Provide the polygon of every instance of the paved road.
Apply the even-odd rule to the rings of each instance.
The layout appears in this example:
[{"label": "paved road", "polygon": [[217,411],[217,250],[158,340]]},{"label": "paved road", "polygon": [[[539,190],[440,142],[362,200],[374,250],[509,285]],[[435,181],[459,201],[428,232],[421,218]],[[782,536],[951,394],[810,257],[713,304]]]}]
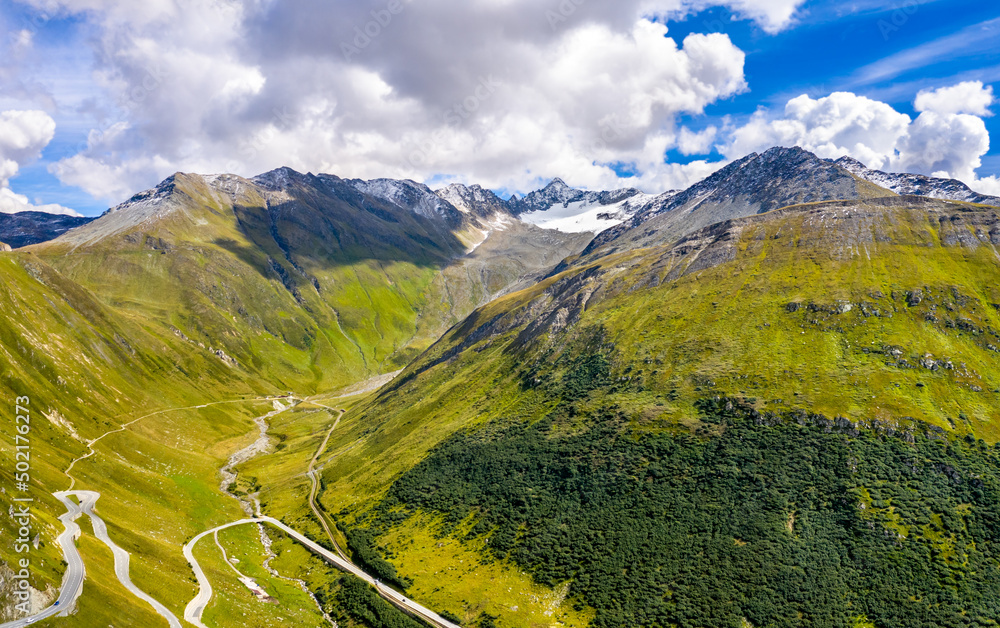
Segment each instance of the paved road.
[{"label": "paved road", "polygon": [[67,569],[64,575],[59,597],[56,603],[29,617],[5,623],[0,626],[4,628],[23,627],[40,620],[60,613],[64,615],[75,606],[75,602],[81,593],[85,576],[85,567],[74,541],[80,534],[82,529],[74,522],[83,512],[82,507],[66,497],[58,497],[67,506],[67,513],[59,517],[66,530],[58,537],[57,541],[63,550],[67,565]]},{"label": "paved road", "polygon": [[[80,501],[83,512],[91,518],[93,529],[96,537],[103,542],[111,549],[114,556],[115,573],[118,579],[127,590],[137,597],[150,604],[158,614],[166,619],[171,628],[181,628],[181,624],[175,615],[162,604],[144,592],[132,583],[129,573],[130,554],[110,540],[105,522],[92,509],[101,494],[91,491],[77,491],[69,494],[62,494],[67,496],[71,494],[76,496]],[[61,499],[60,494],[55,495]]]},{"label": "paved road", "polygon": [[[182,628],[176,616],[163,605],[134,585],[129,576],[130,555],[110,539],[105,522],[92,510],[100,494],[93,491],[77,491],[69,490],[52,494],[66,506],[67,512],[59,518],[66,530],[56,539],[63,551],[67,567],[60,590],[60,595],[55,603],[32,616],[0,624],[0,628],[21,628],[56,615],[66,616],[72,610],[82,592],[86,571],[75,542],[82,532],[75,522],[83,513],[90,516],[95,535],[113,551],[116,576],[126,589],[150,605],[167,620],[171,628]],[[205,536],[235,526],[258,523],[265,523],[278,528],[338,568],[374,586],[381,596],[399,607],[429,623],[436,628],[461,628],[368,575],[346,558],[330,552],[307,537],[274,518],[263,516],[232,522],[201,533],[183,546],[183,553],[195,572],[199,587],[198,595],[185,607],[184,620],[199,628],[208,628],[200,620],[213,594],[211,584],[193,555],[193,547]],[[308,474],[313,483],[310,502],[328,534],[332,537],[324,519],[315,509],[314,498],[318,488],[313,467],[340,420],[339,416],[311,463]],[[150,416],[179,409],[168,409],[140,417],[113,430],[90,442],[90,453],[72,461],[65,474],[72,480],[71,489],[76,480],[69,475],[74,463],[95,454],[93,444],[109,434],[125,429],[134,423]],[[338,411],[322,404],[315,404],[333,411]],[[234,403],[238,401],[224,401],[215,403]],[[73,501],[70,497],[77,497],[79,503]],[[212,403],[192,408],[202,408]]]},{"label": "paved road", "polygon": [[311,483],[311,488],[308,500],[311,509],[314,514],[321,524],[329,540],[336,551],[341,557],[347,560],[347,556],[337,542],[325,517],[320,511],[316,500],[318,495],[319,485],[318,475],[315,466],[319,458],[325,450],[334,430],[335,430],[344,414],[344,410],[338,410],[325,406],[321,406],[333,412],[338,412],[337,419],[326,435],[325,439],[317,450],[308,467],[307,474]]},{"label": "paved road", "polygon": [[[181,628],[180,622],[168,609],[137,587],[131,582],[129,574],[129,554],[113,542],[108,535],[106,523],[92,510],[100,494],[92,491],[73,491],[53,493],[66,507],[68,512],[59,517],[66,529],[58,538],[58,542],[62,549],[67,563],[67,569],[64,575],[59,597],[55,603],[32,616],[1,624],[0,628],[23,627],[54,615],[67,615],[74,607],[77,599],[81,594],[86,573],[84,564],[75,543],[81,532],[80,526],[74,522],[83,514],[88,515],[91,519],[95,535],[113,551],[116,575],[125,588],[141,599],[151,604],[158,613],[166,619],[172,628]],[[73,501],[70,497],[76,497],[80,503]]]},{"label": "paved road", "polygon": [[187,543],[183,549],[184,554],[194,570],[199,586],[199,592],[185,609],[184,620],[200,628],[209,628],[201,622],[202,615],[212,596],[211,584],[193,554],[193,548],[204,536],[235,526],[258,523],[266,523],[281,530],[338,568],[359,578],[373,586],[385,597],[394,603],[438,628],[462,628],[446,620],[430,610],[377,581],[355,565],[317,544],[310,539],[276,519],[266,516],[240,520],[226,524],[200,534]]}]

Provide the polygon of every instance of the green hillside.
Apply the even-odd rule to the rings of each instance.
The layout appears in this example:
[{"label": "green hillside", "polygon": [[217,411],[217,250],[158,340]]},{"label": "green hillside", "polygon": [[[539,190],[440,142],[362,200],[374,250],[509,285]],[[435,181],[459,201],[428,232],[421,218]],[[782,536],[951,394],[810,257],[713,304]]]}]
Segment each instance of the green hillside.
[{"label": "green hillside", "polygon": [[[114,213],[59,240],[36,247],[37,253],[67,276],[95,292],[107,304],[150,323],[174,328],[188,340],[225,352],[243,369],[288,389],[314,391],[340,387],[373,374],[398,369],[418,350],[477,303],[439,303],[428,290],[438,273],[465,249],[453,233],[411,213],[374,206],[367,212],[315,186],[296,185],[290,193],[273,194],[242,179],[211,186],[201,177],[179,174],[158,188],[157,214],[142,221],[117,221]],[[134,214],[136,209],[126,207],[117,214]]]},{"label": "green hillside", "polygon": [[[54,592],[65,568],[55,541],[63,508],[49,494],[72,486],[101,492],[98,508],[116,542],[131,553],[133,581],[180,617],[197,588],[180,548],[194,534],[246,516],[232,492],[329,547],[338,544],[378,577],[463,626],[545,627],[704,626],[996,626],[1000,576],[1000,218],[995,208],[914,197],[885,197],[805,204],[719,222],[655,246],[574,259],[541,281],[538,274],[582,250],[587,239],[511,224],[477,247],[485,224],[447,205],[421,212],[356,192],[341,180],[282,171],[257,180],[178,175],[61,239],[0,256],[0,357],[6,398],[30,397],[32,462],[30,487],[38,525],[30,585],[43,596]],[[271,552],[250,528],[220,535],[219,543],[274,596],[278,607],[258,601],[241,585],[210,540],[196,551],[220,591],[204,615],[214,625],[324,625],[323,612],[347,628],[411,625],[369,588],[358,585],[278,533]],[[155,624],[161,620],[117,583],[108,551],[81,520],[87,579],[77,613],[52,625]],[[271,444],[221,487],[220,467],[259,436],[255,419],[267,416]],[[402,374],[373,395],[335,392],[408,364]],[[309,504],[311,467],[320,470],[320,513],[335,526],[329,537]],[[2,453],[0,479],[14,497],[14,449]],[[14,547],[0,547],[0,561],[14,565]],[[15,536],[15,521],[7,518],[0,533]],[[307,582],[312,596],[286,577]]]},{"label": "green hillside", "polygon": [[608,256],[483,307],[451,331],[360,411],[347,417],[346,430],[331,443],[322,501],[346,529],[372,529],[423,599],[463,608],[470,623],[486,608],[499,615],[498,625],[518,625],[505,605],[490,605],[486,584],[460,602],[444,593],[460,582],[449,575],[425,575],[411,558],[427,548],[391,542],[401,531],[430,530],[422,539],[456,538],[486,561],[529,572],[538,584],[567,588],[567,604],[595,610],[594,626],[877,625],[995,625],[1000,489],[995,444],[1000,438],[1000,221],[995,208],[904,197],[796,206],[714,225],[667,245]]},{"label": "green hillside", "polygon": [[[28,492],[34,500],[38,546],[32,548],[32,588],[54,593],[65,567],[54,540],[63,529],[56,517],[65,510],[50,494],[74,486],[102,493],[98,507],[115,541],[132,554],[132,579],[179,616],[196,589],[179,547],[195,533],[244,516],[236,500],[220,490],[219,470],[233,453],[256,439],[255,418],[274,412],[273,399],[292,391],[300,397],[351,385],[374,375],[399,369],[449,327],[491,296],[581,250],[587,240],[524,227],[510,229],[467,253],[483,236],[482,224],[453,210],[435,218],[353,191],[333,176],[321,179],[287,171],[278,187],[234,177],[206,177],[178,174],[65,237],[0,257],[0,344],[1,388],[13,422],[16,398],[30,398],[32,465]],[[89,574],[79,613],[59,624],[88,626],[111,623],[124,616],[136,621],[160,621],[116,582],[107,548],[89,536],[80,546]],[[14,487],[14,447],[0,453],[0,478],[8,492]],[[0,545],[0,561],[14,566],[18,557],[13,544]],[[0,594],[17,582],[0,566]],[[0,533],[14,539],[16,522],[8,517],[0,526]],[[6,596],[0,619],[13,618],[13,596]],[[12,445],[16,427],[12,421],[7,434]],[[273,450],[284,449],[275,436]]]},{"label": "green hillside", "polygon": [[[164,408],[193,406],[231,399],[235,404],[180,412],[172,416],[152,416],[135,425],[139,431],[155,430],[161,418],[187,418],[187,422],[155,437],[160,443],[152,448],[120,432],[102,439],[98,454],[75,465],[75,475],[106,495],[122,494],[133,509],[122,519],[113,514],[107,518],[116,530],[130,527],[124,522],[148,518],[170,523],[182,536],[186,527],[201,523],[187,515],[196,512],[200,495],[175,494],[157,483],[168,477],[209,490],[215,482],[215,457],[205,451],[225,440],[242,437],[261,402],[238,402],[278,392],[273,385],[238,373],[215,356],[155,326],[118,314],[34,255],[14,252],[0,259],[0,290],[3,315],[0,319],[0,384],[9,421],[4,437],[9,444],[0,454],[0,476],[7,498],[30,498],[39,545],[30,550],[32,586],[41,591],[60,585],[63,569],[62,554],[52,540],[64,529],[55,518],[66,510],[50,493],[68,488],[71,480],[64,473],[74,459],[88,454],[87,444],[124,424]],[[15,483],[15,444],[28,456],[27,488]],[[158,555],[177,552],[160,538],[161,548],[134,562],[141,571],[143,564],[158,562]],[[7,539],[17,538],[17,521],[5,516],[0,523],[0,533]],[[19,559],[13,542],[0,545],[0,556],[7,566]],[[100,608],[101,591],[116,599],[106,582],[88,584]],[[109,514],[119,506],[111,499],[100,505]],[[15,584],[7,574],[4,580],[4,594]],[[13,596],[8,594],[7,617],[11,618]],[[136,550],[135,541],[125,538],[122,545]],[[88,557],[99,564],[100,549]],[[15,424],[15,414],[28,418]],[[130,603],[123,591],[117,599]]]}]

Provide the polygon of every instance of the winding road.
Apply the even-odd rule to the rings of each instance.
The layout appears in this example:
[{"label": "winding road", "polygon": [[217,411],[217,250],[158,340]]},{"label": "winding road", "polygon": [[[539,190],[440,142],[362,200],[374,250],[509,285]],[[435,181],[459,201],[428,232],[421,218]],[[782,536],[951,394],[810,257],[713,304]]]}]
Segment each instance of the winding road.
[{"label": "winding road", "polygon": [[[109,434],[121,431],[147,417],[171,411],[202,408],[211,405],[252,401],[275,400],[268,398],[225,401],[186,408],[167,409],[142,416],[118,427],[87,443],[90,451],[85,455],[73,460],[65,472],[71,481],[70,490],[53,493],[67,508],[67,512],[59,517],[65,528],[57,540],[62,550],[67,564],[58,599],[51,605],[33,615],[1,624],[0,628],[21,628],[56,615],[65,616],[74,609],[78,598],[82,593],[86,570],[75,541],[83,533],[76,521],[84,513],[90,518],[95,536],[112,550],[116,577],[128,591],[148,604],[174,628],[182,628],[182,624],[170,610],[133,584],[129,574],[130,554],[111,540],[105,522],[93,510],[101,494],[94,491],[72,490],[76,480],[69,474],[75,463],[96,453],[93,445]],[[197,595],[185,606],[184,621],[199,628],[210,628],[202,622],[202,616],[212,597],[213,591],[210,582],[193,554],[194,547],[204,537],[232,527],[250,524],[266,524],[279,529],[337,568],[362,580],[375,588],[381,597],[408,613],[420,618],[436,628],[462,628],[373,578],[348,559],[334,539],[332,532],[318,508],[315,500],[319,486],[315,465],[343,415],[343,411],[309,402],[339,414],[310,463],[307,474],[312,483],[309,501],[311,507],[339,554],[333,553],[277,519],[266,516],[251,517],[228,523],[200,533],[183,546],[182,551],[194,571],[199,588]],[[294,404],[261,418],[267,418],[291,408]],[[258,421],[263,439],[267,429]],[[235,462],[230,458],[228,469],[244,459]],[[256,450],[255,444],[245,450]]]},{"label": "winding road", "polygon": [[338,543],[325,517],[320,510],[317,503],[317,499],[319,488],[319,481],[317,472],[315,466],[320,456],[325,450],[333,432],[339,424],[344,411],[322,406],[332,411],[340,412],[334,424],[328,431],[324,440],[316,452],[310,463],[307,473],[311,483],[311,487],[308,500],[310,508],[319,521],[332,545],[336,551],[343,559],[348,560],[347,556]]},{"label": "winding road", "polygon": [[267,524],[279,529],[339,569],[361,579],[376,588],[378,592],[406,610],[437,627],[444,628],[462,628],[446,620],[431,610],[404,596],[370,576],[357,566],[324,548],[307,537],[276,519],[264,516],[244,519],[226,524],[201,533],[186,544],[183,549],[184,556],[189,561],[196,576],[199,586],[198,594],[187,606],[184,613],[185,621],[199,628],[209,628],[202,623],[201,618],[205,608],[211,599],[213,591],[210,582],[193,554],[193,550],[199,541],[206,536],[228,528],[243,525],[261,523]]},{"label": "winding road", "polygon": [[[175,615],[160,603],[133,584],[129,575],[130,554],[110,540],[105,522],[93,510],[95,504],[101,494],[91,491],[67,491],[52,494],[67,507],[67,513],[59,517],[65,527],[65,531],[57,539],[63,551],[67,565],[58,600],[52,605],[32,616],[1,624],[0,628],[25,626],[51,616],[59,614],[64,616],[74,608],[77,599],[82,592],[86,572],[84,564],[75,543],[81,532],[80,526],[74,522],[84,513],[90,517],[95,536],[112,550],[116,576],[125,588],[137,597],[150,604],[158,614],[164,617],[172,628],[181,628],[181,624]],[[73,501],[71,497],[77,498],[79,503]]]}]

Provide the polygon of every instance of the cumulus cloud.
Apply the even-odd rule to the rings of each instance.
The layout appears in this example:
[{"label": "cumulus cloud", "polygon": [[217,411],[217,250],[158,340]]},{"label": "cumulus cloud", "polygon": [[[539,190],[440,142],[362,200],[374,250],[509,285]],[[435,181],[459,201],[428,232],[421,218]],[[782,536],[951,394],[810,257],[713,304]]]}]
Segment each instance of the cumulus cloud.
[{"label": "cumulus cloud", "polygon": [[709,131],[695,135],[676,126],[678,114],[698,115],[711,104],[746,89],[743,73],[744,54],[723,34],[672,38],[663,21],[719,5],[773,33],[789,25],[803,0],[625,0],[613,3],[560,0],[472,0],[464,4],[446,0],[380,0],[340,3],[335,11],[319,0],[153,0],[25,0],[42,11],[83,16],[93,30],[94,78],[106,97],[88,106],[94,127],[81,150],[51,167],[60,179],[112,203],[179,170],[252,174],[280,166],[364,177],[389,176],[423,179],[451,177],[519,191],[556,174],[577,185],[602,186],[621,184],[615,169],[624,165],[639,176],[628,183],[658,188],[682,184],[699,166],[679,168],[663,164],[663,152],[675,148],[691,155],[712,143]]},{"label": "cumulus cloud", "polygon": [[[83,147],[50,167],[59,180],[114,203],[178,170],[252,175],[280,166],[352,177],[391,177],[471,182],[521,192],[557,175],[574,185],[605,188],[626,184],[654,191],[688,185],[731,159],[777,144],[798,144],[831,158],[849,153],[874,167],[950,174],[972,181],[987,139],[982,121],[993,98],[991,88],[974,81],[917,95],[917,120],[883,103],[843,91],[816,99],[804,96],[791,100],[780,115],[762,109],[740,128],[691,130],[677,120],[697,118],[712,104],[745,91],[744,54],[723,33],[674,38],[664,23],[718,5],[772,33],[792,25],[804,0],[622,0],[614,3],[577,0],[372,0],[338,3],[336,10],[320,0],[22,0],[48,13],[83,16],[94,51],[93,79],[103,96],[84,107],[92,126]],[[667,150],[698,157],[718,146],[726,160],[679,165],[663,163]],[[625,181],[617,172],[636,173]]]},{"label": "cumulus cloud", "polygon": [[836,92],[828,96],[816,99],[803,95],[792,99],[785,105],[784,116],[774,117],[766,110],[758,110],[746,125],[733,131],[731,140],[723,149],[727,157],[734,158],[776,145],[799,145],[824,157],[838,156],[849,154],[876,168],[887,167],[898,143],[911,121],[910,117],[895,110],[889,105],[847,92]]},{"label": "cumulus cloud", "polygon": [[989,195],[1000,197],[1000,178],[994,175],[976,179],[971,185],[971,187],[978,192]]},{"label": "cumulus cloud", "polygon": [[940,114],[970,114],[976,116],[987,116],[992,115],[989,108],[994,101],[992,86],[984,86],[981,81],[966,81],[952,86],[940,88],[933,90],[923,90],[918,93],[914,102],[914,109],[919,112],[932,112]]},{"label": "cumulus cloud", "polygon": [[10,179],[18,172],[20,164],[37,158],[54,136],[56,126],[54,121],[46,112],[34,110],[24,111],[11,110],[0,112],[0,187],[6,187]]},{"label": "cumulus cloud", "polygon": [[804,95],[792,99],[786,104],[783,115],[775,116],[763,109],[755,113],[745,125],[729,130],[729,140],[720,148],[728,157],[733,158],[776,145],[798,145],[822,157],[833,158],[848,154],[874,168],[888,171],[909,172],[960,179],[975,189],[984,189],[995,185],[995,180],[977,178],[976,172],[989,148],[989,135],[982,117],[989,114],[988,106],[993,100],[992,89],[977,82],[968,82],[931,91],[922,91],[916,96],[915,107],[920,113],[915,120],[887,104],[848,92],[839,92],[817,99]]},{"label": "cumulus cloud", "polygon": [[22,165],[38,158],[41,152],[54,137],[56,125],[54,120],[45,112],[34,110],[11,110],[0,112],[0,213],[16,213],[22,211],[39,211],[75,214],[72,210],[56,205],[46,205],[36,206],[30,203],[27,197],[14,193],[10,188],[10,180],[17,175]]},{"label": "cumulus cloud", "polygon": [[0,213],[10,214],[28,211],[41,212],[73,216],[81,216],[78,212],[57,204],[33,204],[26,196],[18,194],[7,188],[0,188]]},{"label": "cumulus cloud", "polygon": [[709,153],[712,149],[712,145],[716,138],[718,131],[717,127],[710,126],[699,132],[694,132],[686,127],[682,127],[678,136],[677,143],[677,148],[680,153],[684,155],[697,155]]}]

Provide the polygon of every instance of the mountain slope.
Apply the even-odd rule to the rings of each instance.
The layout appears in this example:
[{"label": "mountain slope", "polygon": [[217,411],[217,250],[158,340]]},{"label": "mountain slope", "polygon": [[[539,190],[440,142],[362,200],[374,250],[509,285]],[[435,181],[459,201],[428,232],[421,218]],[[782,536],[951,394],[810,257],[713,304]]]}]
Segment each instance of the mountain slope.
[{"label": "mountain slope", "polygon": [[508,202],[502,199],[490,190],[485,189],[478,185],[467,186],[459,184],[452,184],[435,192],[439,197],[448,202],[461,211],[474,214],[484,218],[489,218],[496,215],[511,213]]},{"label": "mountain slope", "polygon": [[[108,212],[98,220],[34,250],[69,277],[100,295],[106,302],[217,351],[237,367],[295,389],[321,390],[342,386],[377,373],[398,369],[452,324],[510,284],[559,262],[530,256],[517,260],[499,259],[486,287],[483,275],[443,271],[454,265],[464,266],[466,252],[498,230],[479,217],[465,214],[414,182],[346,181],[331,175],[302,175],[287,168],[249,180],[231,176],[176,175]],[[577,239],[555,235],[554,250]],[[565,253],[574,254],[586,243],[565,246]]]},{"label": "mountain slope", "polygon": [[76,217],[31,211],[12,214],[0,213],[0,240],[7,243],[14,248],[18,248],[47,241],[55,238],[69,230],[90,223],[94,218]]},{"label": "mountain slope", "polygon": [[[596,610],[594,626],[681,625],[947,625],[968,620],[988,626],[997,613],[1000,487],[995,444],[1000,438],[1000,219],[994,209],[916,197],[889,197],[794,206],[711,225],[672,243],[600,257],[481,308],[447,334],[349,422],[342,442],[354,444],[325,461],[323,501],[345,526],[372,530],[381,539],[395,539],[400,528],[427,527],[426,537],[462,540],[489,558],[524,569],[545,585],[566,586],[569,598]],[[390,547],[416,592],[430,600],[452,580],[420,571],[411,558],[424,549],[397,543]],[[367,501],[374,494],[386,496],[374,509]],[[356,473],[363,459],[372,472]]]},{"label": "mountain slope", "polygon": [[[0,453],[7,498],[32,498],[32,538],[37,534],[41,543],[31,548],[31,579],[25,582],[34,588],[37,604],[45,601],[47,587],[58,587],[63,574],[62,555],[54,540],[64,527],[55,518],[66,510],[50,493],[67,488],[70,479],[63,473],[73,460],[88,453],[88,445],[125,422],[168,407],[186,407],[277,392],[273,384],[253,378],[227,365],[209,350],[135,318],[122,315],[34,255],[19,250],[0,257],[0,388],[11,412],[27,418],[25,429],[17,430],[19,451],[12,446]],[[117,451],[116,462],[124,455],[133,460],[100,473],[90,486],[119,498],[103,500],[102,509],[110,521],[119,522],[117,500],[138,505],[131,521],[167,520],[167,491],[150,478],[155,470],[171,464],[172,476],[192,487],[210,487],[217,484],[211,472],[198,479],[191,477],[209,456],[204,452],[219,441],[246,433],[241,407],[228,412],[205,409],[205,422],[191,418],[170,437],[160,433],[159,439],[179,448],[181,440],[191,442],[184,456],[175,455],[168,445],[152,456],[147,440],[138,446],[135,440]],[[13,543],[0,550],[3,591],[10,593],[13,582],[8,567],[26,556],[14,553]],[[178,489],[171,497],[173,512],[194,512],[198,500]],[[157,538],[149,555],[133,560],[133,575],[148,560],[155,562],[167,549]],[[18,521],[5,516],[0,524],[0,533],[11,539],[19,537]],[[28,455],[27,487],[15,482],[15,462],[23,462]],[[87,581],[88,595],[107,596],[108,582]],[[0,616],[10,620],[16,599],[12,593],[0,611]],[[115,437],[103,441],[113,447]],[[87,469],[76,468],[86,477]]]},{"label": "mountain slope", "polygon": [[829,163],[798,147],[784,148],[776,147],[760,155],[753,153],[724,167],[704,180],[681,192],[657,199],[624,223],[600,234],[588,248],[588,253],[601,249],[612,251],[660,244],[720,221],[748,216],[794,204],[841,199],[862,199],[889,196],[893,193],[857,177],[838,165]]},{"label": "mountain slope", "polygon": [[[0,341],[1,389],[7,399],[30,398],[32,461],[30,491],[34,516],[31,584],[37,604],[47,604],[62,575],[61,553],[54,540],[63,527],[55,518],[65,510],[50,494],[73,483],[101,493],[100,511],[116,541],[131,554],[132,580],[179,616],[194,593],[189,567],[178,548],[196,533],[244,516],[236,500],[220,490],[219,468],[260,433],[253,419],[273,414],[289,389],[300,395],[337,388],[401,366],[455,322],[499,292],[544,273],[565,256],[577,254],[589,240],[503,220],[466,215],[412,182],[375,183],[377,195],[358,190],[364,186],[328,175],[310,176],[283,169],[250,180],[232,176],[176,175],[57,240],[5,254],[0,261]],[[153,621],[118,586],[107,557],[86,532],[80,543],[87,569],[86,592],[68,626]],[[0,550],[0,591],[9,593],[18,556],[10,543]],[[7,490],[14,488],[14,449],[0,454]],[[307,421],[334,420],[318,405],[304,414]],[[19,617],[11,594],[0,610],[5,620]],[[17,537],[16,521],[7,517],[0,532]],[[258,602],[238,599],[224,608],[243,608]],[[283,454],[285,445],[276,438],[268,446]],[[292,471],[301,482],[305,463]]]},{"label": "mountain slope", "polygon": [[945,179],[918,174],[900,173],[888,173],[868,168],[858,160],[844,156],[834,162],[861,178],[899,194],[919,195],[934,198],[1000,206],[1000,198],[976,193],[963,183],[954,179]]}]

